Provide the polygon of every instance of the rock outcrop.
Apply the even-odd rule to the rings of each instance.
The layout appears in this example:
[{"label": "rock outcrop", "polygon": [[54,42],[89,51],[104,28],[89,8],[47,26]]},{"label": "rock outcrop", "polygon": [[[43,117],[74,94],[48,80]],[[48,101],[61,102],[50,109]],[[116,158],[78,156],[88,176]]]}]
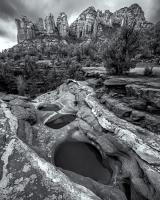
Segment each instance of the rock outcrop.
[{"label": "rock outcrop", "polygon": [[[90,7],[83,11],[75,21],[69,27],[66,13],[60,13],[57,19],[56,25],[55,26],[54,16],[51,14],[45,18],[45,26],[42,18],[39,19],[37,23],[31,23],[25,16],[21,19],[16,19],[16,21],[18,32],[18,42],[20,42],[28,39],[32,39],[39,36],[40,34],[45,32],[45,34],[50,36],[54,36],[58,34],[62,37],[66,37],[68,34],[73,37],[77,38],[81,38],[85,39],[85,38],[105,36],[110,30],[116,28],[120,27],[124,25],[126,21],[130,24],[135,21],[137,29],[147,29],[153,26],[153,24],[146,21],[142,8],[138,4],[134,4],[129,7],[122,8],[113,13],[108,10],[104,11],[97,10],[93,7]],[[36,25],[36,30],[34,29]]]},{"label": "rock outcrop", "polygon": [[67,16],[64,12],[62,14],[61,12],[57,19],[57,28],[60,36],[62,37],[66,37],[67,36],[69,31],[69,28]]},{"label": "rock outcrop", "polygon": [[25,40],[33,39],[35,38],[35,34],[36,30],[34,25],[28,18],[24,16],[24,17],[15,20],[16,22],[18,34],[17,32],[17,39],[18,43],[19,43]]},{"label": "rock outcrop", "polygon": [[[155,133],[135,125],[125,120],[118,117],[97,101],[95,91],[85,82],[79,82],[71,80],[62,85],[56,90],[40,96],[31,102],[26,98],[15,96],[1,96],[0,107],[1,138],[0,153],[1,157],[0,174],[0,195],[2,200],[9,199],[55,199],[81,199],[126,200],[126,198],[134,200],[159,200],[160,192],[160,141],[159,136]],[[54,158],[57,147],[68,138],[73,138],[78,141],[90,143],[95,146],[102,156],[103,163],[107,163],[110,167],[111,173],[111,177],[107,185],[98,182],[86,177],[55,167]],[[58,128],[51,128],[47,126],[51,122],[57,126],[62,125]],[[65,120],[65,116],[69,117],[69,115],[74,115],[74,119],[67,121],[70,119]],[[121,80],[121,85],[125,84]],[[19,107],[16,111],[15,106]]]},{"label": "rock outcrop", "polygon": [[43,18],[40,18],[36,21],[38,22],[31,22],[27,17],[23,17],[15,20],[17,27],[17,39],[18,43],[20,43],[26,40],[29,40],[38,39],[41,35],[54,38],[56,36],[64,37],[67,36],[68,32],[68,27],[69,29],[68,23],[67,16],[65,13],[61,13],[59,17],[57,19],[57,26],[55,23],[54,17],[50,12],[49,16],[46,16],[44,21]]},{"label": "rock outcrop", "polygon": [[56,27],[54,19],[54,17],[51,13],[49,16],[46,16],[45,21],[45,27],[47,34],[50,34],[48,35],[53,34],[56,32]]},{"label": "rock outcrop", "polygon": [[94,7],[90,7],[87,9],[83,12],[82,12],[75,22],[71,25],[70,30],[71,34],[75,34],[77,38],[85,37],[87,36],[91,36],[94,30],[94,26],[97,14],[97,13]]},{"label": "rock outcrop", "polygon": [[36,23],[36,24],[38,31],[43,33],[44,31],[44,23],[43,18],[39,18]]},{"label": "rock outcrop", "polygon": [[1,200],[22,199],[30,199],[32,200],[37,199],[41,200],[64,199],[76,200],[74,199],[85,200],[99,200],[101,199],[88,189],[80,185],[70,181],[70,179],[61,172],[54,167],[54,166],[38,156],[32,149],[16,136],[18,128],[18,123],[17,119],[11,112],[7,107],[7,105],[0,99],[0,120],[1,129],[0,138],[1,136],[0,144],[0,154],[1,158],[0,163],[0,194]]},{"label": "rock outcrop", "polygon": [[80,14],[76,21],[72,23],[70,27],[70,31],[71,35],[75,35],[78,38],[92,37],[101,36],[106,33],[104,31],[108,32],[110,28],[119,27],[124,25],[127,20],[127,24],[131,24],[134,20],[136,23],[136,27],[137,29],[144,28],[150,28],[152,25],[152,23],[147,22],[145,18],[144,13],[141,7],[137,4],[134,4],[129,7],[126,7],[116,11],[117,12],[112,13],[108,10],[107,10],[103,12],[99,10],[96,11],[94,7],[90,7]]}]

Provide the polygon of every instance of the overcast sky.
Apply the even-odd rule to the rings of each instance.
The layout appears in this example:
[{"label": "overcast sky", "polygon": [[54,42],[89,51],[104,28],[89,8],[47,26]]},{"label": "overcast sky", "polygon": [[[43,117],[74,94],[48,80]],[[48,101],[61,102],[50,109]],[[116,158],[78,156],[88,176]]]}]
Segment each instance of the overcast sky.
[{"label": "overcast sky", "polygon": [[52,12],[56,18],[59,13],[63,11],[68,15],[69,23],[73,22],[81,12],[89,6],[93,6],[97,9],[106,10],[108,9],[113,12],[123,7],[128,6],[134,3],[138,3],[142,8],[145,12],[145,15],[148,21],[154,22],[160,21],[160,0],[0,0],[0,50],[11,47],[17,43],[16,34],[17,34],[16,27],[14,20],[14,18],[23,15],[25,15],[34,20],[37,17],[45,17],[48,13]]}]

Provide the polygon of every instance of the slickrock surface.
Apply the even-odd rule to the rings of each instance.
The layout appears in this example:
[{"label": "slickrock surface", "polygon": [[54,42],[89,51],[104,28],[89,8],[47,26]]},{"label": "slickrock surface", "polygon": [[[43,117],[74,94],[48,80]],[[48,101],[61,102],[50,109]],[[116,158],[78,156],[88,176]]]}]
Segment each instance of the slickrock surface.
[{"label": "slickrock surface", "polygon": [[18,124],[18,120],[11,112],[5,103],[2,100],[0,103],[0,112],[1,120],[0,118],[1,130],[0,135],[1,139],[0,152],[1,157],[0,166],[0,196],[2,200],[35,199],[41,199],[45,200],[54,199],[89,199],[94,199],[96,200],[101,199],[94,194],[94,193],[82,186],[72,182],[61,172],[54,167],[54,166],[38,156],[32,149],[21,140],[17,137]]},{"label": "slickrock surface", "polygon": [[[114,113],[110,111],[96,99],[96,95],[93,89],[85,82],[79,82],[71,80],[62,85],[54,91],[45,94],[38,97],[33,101],[17,96],[2,96],[0,113],[1,133],[0,132],[1,139],[0,152],[1,158],[0,167],[0,193],[1,199],[68,199],[83,199],[126,200],[125,193],[128,199],[137,200],[143,200],[147,199],[152,200],[159,200],[160,192],[160,138],[157,134],[118,117]],[[112,178],[107,186],[94,181],[92,179],[61,169],[56,168],[54,164],[54,155],[57,147],[68,138],[73,138],[79,141],[87,142],[95,146],[101,154],[104,162],[109,163]],[[46,127],[48,121],[60,125],[65,124],[58,129]],[[75,119],[70,121],[64,118],[71,115],[75,115]]]}]

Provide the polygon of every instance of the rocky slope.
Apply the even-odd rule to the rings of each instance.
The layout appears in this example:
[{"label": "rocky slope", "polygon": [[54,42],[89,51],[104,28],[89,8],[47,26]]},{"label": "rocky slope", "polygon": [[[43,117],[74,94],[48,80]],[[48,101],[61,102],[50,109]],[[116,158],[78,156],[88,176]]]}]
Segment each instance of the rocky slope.
[{"label": "rocky slope", "polygon": [[118,27],[123,26],[126,21],[129,24],[135,21],[137,29],[145,29],[149,28],[153,26],[153,24],[146,21],[142,8],[138,4],[134,4],[129,7],[126,7],[116,11],[116,12],[112,13],[108,10],[104,11],[97,10],[93,7],[88,8],[80,14],[78,18],[69,27],[66,13],[61,13],[58,17],[55,25],[54,16],[51,14],[45,18],[45,24],[42,18],[39,18],[36,23],[31,21],[27,17],[23,17],[19,19],[16,19],[17,29],[18,33],[17,37],[19,42],[29,39],[34,39],[40,36],[48,35],[54,37],[58,35],[61,37],[71,36],[76,38],[80,38],[85,39],[83,38],[102,36],[106,35],[110,30],[110,29],[114,29]]},{"label": "rocky slope", "polygon": [[[94,90],[85,82],[79,82],[70,80],[53,91],[37,97],[33,102],[26,98],[12,95],[1,95],[0,110],[1,122],[1,140],[0,153],[1,157],[0,184],[0,193],[1,199],[66,199],[83,199],[124,200],[128,199],[137,200],[159,200],[160,192],[159,188],[160,172],[160,154],[159,143],[160,139],[158,134],[126,121],[125,119],[121,119],[103,105],[98,102]],[[96,147],[102,156],[103,162],[107,162],[110,167],[111,179],[107,185],[102,184],[91,179],[56,167],[54,163],[54,157],[57,147],[69,138],[74,138],[75,140],[89,143]],[[49,122],[56,126],[60,128],[49,127]],[[74,116],[71,121],[69,120],[70,116]]]}]

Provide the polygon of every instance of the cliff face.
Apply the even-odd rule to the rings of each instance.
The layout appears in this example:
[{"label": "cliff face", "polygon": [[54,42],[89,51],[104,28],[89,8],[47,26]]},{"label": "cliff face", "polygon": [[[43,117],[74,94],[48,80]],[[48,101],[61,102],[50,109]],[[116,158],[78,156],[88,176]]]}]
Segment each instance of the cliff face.
[{"label": "cliff face", "polygon": [[46,19],[39,18],[35,23],[30,21],[26,16],[15,20],[17,27],[17,39],[18,43],[22,42],[26,40],[31,40],[36,38],[40,35],[53,36],[58,35],[62,37],[63,37],[67,36],[68,32],[68,27],[69,29],[67,16],[65,13],[61,13],[57,19],[57,26],[55,23],[54,16],[51,14],[50,14],[44,18]]},{"label": "cliff face", "polygon": [[63,11],[62,14],[61,12],[57,19],[57,28],[60,36],[63,37],[67,36],[68,34],[69,28],[67,16]]},{"label": "cliff face", "polygon": [[16,22],[18,32],[17,37],[18,43],[25,40],[30,39],[34,39],[35,37],[35,32],[36,32],[34,24],[29,20],[28,19],[27,17],[22,17],[21,19],[17,19],[15,20]]},{"label": "cliff face", "polygon": [[147,22],[144,15],[144,12],[141,7],[137,4],[134,4],[129,7],[126,7],[119,10],[112,14],[114,15],[111,16],[112,22],[112,24],[116,23],[115,24],[119,23],[119,24],[123,25],[124,22],[127,18],[127,20],[129,24],[133,22],[134,20],[136,23],[136,25],[137,29],[144,28],[150,28],[152,25],[152,23]]},{"label": "cliff face", "polygon": [[90,7],[83,11],[73,23],[72,23],[69,28],[67,16],[64,12],[59,14],[55,25],[54,16],[51,14],[44,19],[39,18],[36,24],[32,22],[25,17],[23,17],[20,19],[16,19],[16,21],[18,32],[18,42],[20,42],[28,39],[32,39],[36,37],[39,33],[43,33],[47,35],[59,35],[60,37],[73,36],[76,38],[83,38],[81,39],[99,36],[104,36],[106,32],[110,29],[120,27],[124,25],[125,21],[130,25],[134,20],[137,29],[146,29],[151,27],[152,23],[147,22],[145,18],[144,13],[141,7],[137,4],[134,4],[129,7],[125,7],[113,13],[108,10],[104,11],[97,10],[93,7]]},{"label": "cliff face", "polygon": [[52,34],[56,32],[56,28],[55,24],[54,17],[51,13],[49,16],[46,16],[45,21],[45,29],[47,33],[48,34]]},{"label": "cliff face", "polygon": [[134,20],[136,23],[136,27],[137,29],[144,28],[148,28],[153,25],[152,24],[146,21],[143,10],[142,9],[138,4],[134,4],[129,7],[126,7],[116,11],[117,12],[112,13],[108,10],[107,10],[103,12],[99,10],[96,11],[94,7],[90,7],[80,14],[80,15],[76,20],[76,21],[71,24],[70,29],[70,33],[78,38],[88,37],[93,36],[93,37],[103,35],[104,33],[104,29],[106,29],[106,30],[110,28],[123,26],[126,19],[129,24],[133,22]]}]

